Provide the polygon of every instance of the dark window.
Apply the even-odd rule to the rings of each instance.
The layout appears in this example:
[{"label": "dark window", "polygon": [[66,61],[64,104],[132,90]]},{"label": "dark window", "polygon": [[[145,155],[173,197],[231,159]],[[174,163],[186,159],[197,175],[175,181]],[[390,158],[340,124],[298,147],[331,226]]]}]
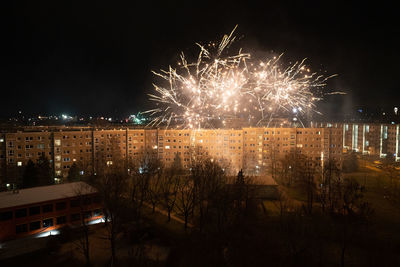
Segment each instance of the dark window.
[{"label": "dark window", "polygon": [[34,221],[36,222],[31,222],[29,226],[30,231],[36,230],[41,228],[41,226],[40,221]]},{"label": "dark window", "polygon": [[18,218],[26,217],[27,215],[27,209],[25,208],[23,209],[19,209],[15,211],[15,217]]},{"label": "dark window", "polygon": [[71,220],[71,222],[78,221],[80,220],[80,214],[78,213],[76,214],[72,214],[70,218]]},{"label": "dark window", "polygon": [[56,218],[56,224],[58,225],[67,223],[66,222],[66,216],[61,216]]},{"label": "dark window", "polygon": [[84,218],[87,219],[92,217],[92,212],[91,211],[87,211],[83,213]]},{"label": "dark window", "polygon": [[84,205],[90,205],[92,201],[92,199],[88,197],[85,197],[83,201]]},{"label": "dark window", "polygon": [[66,209],[66,202],[58,202],[60,203],[56,203],[56,210],[62,210]]},{"label": "dark window", "polygon": [[43,213],[52,212],[53,210],[53,204],[46,204],[48,205],[43,205],[42,208]]},{"label": "dark window", "polygon": [[100,203],[101,201],[101,197],[100,196],[96,196],[94,197],[93,198],[93,203]]},{"label": "dark window", "polygon": [[94,217],[101,216],[102,215],[102,211],[99,209],[97,209],[93,211],[93,215]]},{"label": "dark window", "polygon": [[53,218],[48,218],[50,219],[43,220],[43,227],[45,227],[45,228],[53,226]]},{"label": "dark window", "polygon": [[34,207],[30,207],[29,210],[29,215],[31,216],[33,215],[40,214],[40,206],[36,206]]},{"label": "dark window", "polygon": [[70,207],[80,207],[80,199],[73,199],[75,200],[71,200],[70,203]]},{"label": "dark window", "polygon": [[0,221],[4,221],[12,219],[12,211],[7,211],[5,212],[1,212],[0,215]]},{"label": "dark window", "polygon": [[20,225],[16,225],[16,234],[27,232],[27,224],[22,224]]}]

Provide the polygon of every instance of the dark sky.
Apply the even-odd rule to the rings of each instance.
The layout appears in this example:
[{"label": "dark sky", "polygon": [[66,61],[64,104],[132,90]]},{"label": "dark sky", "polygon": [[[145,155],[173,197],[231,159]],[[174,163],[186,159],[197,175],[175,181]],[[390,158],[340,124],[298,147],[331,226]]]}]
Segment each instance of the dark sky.
[{"label": "dark sky", "polygon": [[91,115],[123,115],[143,110],[148,106],[146,93],[151,92],[153,76],[150,72],[175,63],[180,51],[189,52],[195,49],[194,43],[220,39],[223,34],[229,32],[238,24],[237,35],[242,36],[240,45],[250,50],[280,53],[285,52],[285,60],[300,60],[306,57],[313,70],[326,70],[328,74],[340,74],[329,82],[329,89],[345,91],[349,95],[338,97],[328,97],[323,108],[335,106],[339,110],[355,105],[384,106],[400,104],[400,89],[398,84],[399,38],[400,25],[396,7],[379,0],[369,4],[363,1],[340,5],[335,1],[307,1],[295,4],[284,1],[215,1],[189,1],[127,1],[125,5],[116,1],[47,1],[13,1],[12,6],[4,8],[4,28],[2,42],[6,46],[1,49],[3,83],[1,92],[0,117],[6,117],[22,110],[28,114],[57,114],[61,113]]}]

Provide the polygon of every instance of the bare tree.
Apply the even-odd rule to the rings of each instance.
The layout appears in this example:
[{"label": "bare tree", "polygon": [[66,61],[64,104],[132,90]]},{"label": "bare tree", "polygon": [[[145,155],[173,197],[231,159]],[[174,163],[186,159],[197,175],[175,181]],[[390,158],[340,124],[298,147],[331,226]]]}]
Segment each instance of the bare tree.
[{"label": "bare tree", "polygon": [[179,180],[177,194],[177,201],[176,206],[178,213],[184,217],[184,226],[185,230],[187,229],[189,218],[189,216],[193,214],[195,203],[195,189],[193,180],[189,178],[191,177],[185,176],[181,176]]},{"label": "bare tree", "polygon": [[161,206],[165,208],[167,210],[168,216],[168,223],[171,219],[171,213],[173,210],[175,206],[177,197],[177,193],[179,185],[179,175],[176,169],[172,168],[167,168],[164,173],[160,178],[161,178],[160,183],[160,202]]},{"label": "bare tree", "polygon": [[75,189],[75,193],[76,197],[74,201],[77,201],[79,206],[80,212],[81,224],[78,230],[78,238],[76,244],[77,246],[83,254],[86,260],[86,267],[91,265],[90,255],[90,251],[89,226],[85,217],[85,214],[87,206],[86,203],[88,203],[94,192],[94,188],[89,185],[85,183],[81,182]]},{"label": "bare tree", "polygon": [[198,220],[200,231],[202,231],[203,227],[208,216],[211,208],[213,208],[216,203],[221,190],[225,185],[227,180],[224,169],[220,164],[213,160],[208,157],[202,157],[192,161],[191,167],[190,176],[194,184],[195,194],[195,205],[198,212]]},{"label": "bare tree", "polygon": [[309,157],[303,156],[301,162],[302,160],[303,165],[301,170],[300,170],[298,174],[298,178],[299,182],[307,197],[307,203],[306,210],[308,214],[311,214],[313,209],[314,197],[316,194],[315,168],[315,162],[312,161]]},{"label": "bare tree", "polygon": [[[120,154],[119,149],[112,146],[104,157],[98,157],[97,168],[97,174],[93,184],[96,188],[103,201],[103,205],[105,221],[105,226],[107,230],[107,237],[110,243],[111,255],[110,265],[114,265],[117,261],[116,250],[116,244],[117,236],[122,229],[123,223],[133,218],[128,217],[134,214],[134,208],[131,202],[127,201],[127,197],[129,193],[129,177],[126,170],[126,165]],[[111,158],[112,160],[112,164],[110,164]]]},{"label": "bare tree", "polygon": [[152,207],[152,213],[154,213],[157,205],[161,200],[161,185],[163,174],[164,176],[162,169],[154,175],[150,177],[150,179],[147,192],[147,196],[146,200],[151,203]]},{"label": "bare tree", "polygon": [[155,208],[155,206],[158,202],[158,191],[160,184],[160,179],[162,175],[163,167],[161,162],[158,158],[156,154],[149,150],[146,150],[141,153],[141,157],[133,161],[132,167],[130,168],[131,184],[131,199],[133,204],[136,205],[137,216],[141,217],[140,216],[141,210],[145,201],[150,201],[153,205],[153,211]]},{"label": "bare tree", "polygon": [[333,195],[335,192],[335,187],[341,179],[342,174],[341,170],[338,166],[338,161],[331,159],[325,162],[324,167],[322,171],[321,179],[319,187],[319,198],[321,205],[323,213],[327,207],[333,207]]}]

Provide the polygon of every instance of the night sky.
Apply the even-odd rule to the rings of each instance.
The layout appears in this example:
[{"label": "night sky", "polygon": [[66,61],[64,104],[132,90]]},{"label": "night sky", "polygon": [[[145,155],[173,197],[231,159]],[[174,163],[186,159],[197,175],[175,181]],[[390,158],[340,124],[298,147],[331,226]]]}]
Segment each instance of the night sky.
[{"label": "night sky", "polygon": [[26,114],[53,114],[122,116],[150,108],[146,94],[151,92],[154,78],[150,71],[174,65],[180,52],[197,53],[195,42],[205,43],[211,40],[218,40],[238,24],[237,35],[241,37],[240,46],[255,54],[285,52],[284,61],[295,61],[305,58],[313,70],[340,75],[329,81],[328,89],[346,91],[349,95],[327,97],[320,107],[326,113],[343,111],[357,105],[376,106],[388,106],[400,104],[399,71],[399,38],[400,25],[396,8],[382,1],[367,3],[363,1],[340,5],[335,1],[308,1],[304,3],[290,4],[285,1],[236,2],[215,0],[210,2],[190,1],[175,2],[169,1],[130,1],[122,5],[114,1],[78,1],[73,4],[68,1],[13,1],[13,6],[3,8],[4,28],[2,42],[6,46],[2,48],[3,83],[1,92],[0,117],[7,117],[21,110]]}]

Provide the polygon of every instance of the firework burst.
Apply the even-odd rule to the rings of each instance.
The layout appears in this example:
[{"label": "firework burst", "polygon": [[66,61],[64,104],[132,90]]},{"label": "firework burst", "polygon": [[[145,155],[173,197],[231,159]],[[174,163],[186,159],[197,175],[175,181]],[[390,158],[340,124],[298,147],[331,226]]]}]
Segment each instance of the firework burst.
[{"label": "firework burst", "polygon": [[168,70],[162,70],[158,72],[152,71],[155,75],[163,80],[162,85],[153,84],[155,92],[149,95],[151,101],[155,102],[157,107],[146,112],[153,118],[150,125],[154,126],[176,124],[189,128],[207,127],[212,121],[235,117],[244,117],[258,124],[266,121],[270,121],[278,114],[284,112],[303,113],[307,110],[314,110],[315,102],[322,98],[322,89],[326,84],[326,80],[333,76],[326,77],[312,72],[305,66],[304,60],[285,68],[280,63],[281,56],[254,63],[249,53],[243,53],[240,48],[236,53],[229,53],[229,48],[236,39],[234,35],[235,28],[229,35],[225,35],[218,44],[210,43],[206,46],[197,44],[200,51],[197,58],[194,62],[189,62],[182,52],[176,69],[170,66]]}]

